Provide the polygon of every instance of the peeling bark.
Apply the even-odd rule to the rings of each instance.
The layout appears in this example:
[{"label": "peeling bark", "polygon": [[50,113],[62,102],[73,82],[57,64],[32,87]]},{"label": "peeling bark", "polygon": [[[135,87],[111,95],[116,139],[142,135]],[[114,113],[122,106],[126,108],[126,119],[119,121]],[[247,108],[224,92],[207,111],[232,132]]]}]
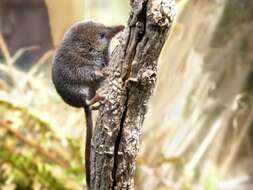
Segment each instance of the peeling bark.
[{"label": "peeling bark", "polygon": [[96,126],[92,140],[91,155],[91,189],[106,189],[134,189],[134,178],[136,163],[135,162],[139,147],[139,140],[141,132],[141,128],[147,108],[147,104],[154,88],[157,77],[157,63],[159,55],[167,37],[175,15],[175,0],[130,0],[131,8],[129,20],[120,43],[113,52],[109,65],[109,69],[110,75],[106,83],[107,98],[105,103],[100,109],[99,115],[97,119]]}]

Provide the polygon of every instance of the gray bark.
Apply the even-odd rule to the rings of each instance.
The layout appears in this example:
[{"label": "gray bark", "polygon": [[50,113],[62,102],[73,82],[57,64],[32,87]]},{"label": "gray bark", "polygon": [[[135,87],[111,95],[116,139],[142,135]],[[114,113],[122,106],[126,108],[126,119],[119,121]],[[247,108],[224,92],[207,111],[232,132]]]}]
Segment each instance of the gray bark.
[{"label": "gray bark", "polygon": [[113,52],[110,62],[109,71],[111,73],[106,83],[107,98],[104,105],[100,109],[95,128],[92,140],[91,155],[91,189],[134,189],[134,178],[136,163],[135,162],[139,147],[139,140],[141,132],[141,128],[147,108],[147,104],[154,88],[157,77],[157,63],[159,55],[167,37],[173,20],[175,15],[175,0],[169,0],[165,1],[159,0],[130,0],[131,7],[129,20],[120,43]]}]

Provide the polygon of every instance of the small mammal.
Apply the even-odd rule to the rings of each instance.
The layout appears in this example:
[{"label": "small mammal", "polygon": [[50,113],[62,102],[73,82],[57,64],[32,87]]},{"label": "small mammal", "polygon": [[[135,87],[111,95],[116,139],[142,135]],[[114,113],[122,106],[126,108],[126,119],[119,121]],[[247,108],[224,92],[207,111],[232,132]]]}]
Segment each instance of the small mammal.
[{"label": "small mammal", "polygon": [[104,98],[99,95],[96,92],[101,86],[107,75],[102,70],[108,65],[109,59],[109,47],[111,39],[125,28],[121,25],[108,27],[102,24],[89,21],[91,22],[81,22],[75,24],[65,33],[64,38],[56,52],[53,62],[52,75],[52,79],[57,92],[65,102],[71,106],[79,108],[84,108],[85,112],[87,129],[86,130],[86,148],[85,152],[86,172],[86,179],[88,190],[90,186],[90,153],[92,133],[92,115],[90,106],[95,103],[102,100]]}]

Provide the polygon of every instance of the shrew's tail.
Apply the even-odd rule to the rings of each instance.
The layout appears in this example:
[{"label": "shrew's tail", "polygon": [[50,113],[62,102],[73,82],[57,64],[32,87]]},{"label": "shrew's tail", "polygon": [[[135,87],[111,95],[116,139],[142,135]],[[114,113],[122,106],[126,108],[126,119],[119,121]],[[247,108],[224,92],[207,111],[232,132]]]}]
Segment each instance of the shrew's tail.
[{"label": "shrew's tail", "polygon": [[85,165],[86,177],[86,181],[88,189],[90,189],[90,172],[91,174],[90,167],[90,154],[91,142],[93,126],[92,119],[92,113],[90,108],[89,105],[85,105],[84,108],[86,120],[86,137],[85,154]]}]

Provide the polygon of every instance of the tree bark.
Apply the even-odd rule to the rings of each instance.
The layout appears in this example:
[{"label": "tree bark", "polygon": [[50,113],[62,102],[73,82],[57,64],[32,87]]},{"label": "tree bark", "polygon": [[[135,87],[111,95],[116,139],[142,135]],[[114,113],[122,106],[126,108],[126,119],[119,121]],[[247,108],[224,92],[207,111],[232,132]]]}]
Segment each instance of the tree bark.
[{"label": "tree bark", "polygon": [[112,55],[109,65],[109,70],[110,74],[106,83],[106,91],[107,97],[105,103],[101,108],[97,119],[96,126],[92,140],[91,155],[91,189],[134,189],[134,178],[136,163],[135,162],[139,147],[139,140],[141,132],[141,128],[147,108],[147,104],[154,88],[157,77],[157,63],[159,55],[167,37],[175,15],[175,0],[131,0],[130,18],[119,45],[115,49]]}]

